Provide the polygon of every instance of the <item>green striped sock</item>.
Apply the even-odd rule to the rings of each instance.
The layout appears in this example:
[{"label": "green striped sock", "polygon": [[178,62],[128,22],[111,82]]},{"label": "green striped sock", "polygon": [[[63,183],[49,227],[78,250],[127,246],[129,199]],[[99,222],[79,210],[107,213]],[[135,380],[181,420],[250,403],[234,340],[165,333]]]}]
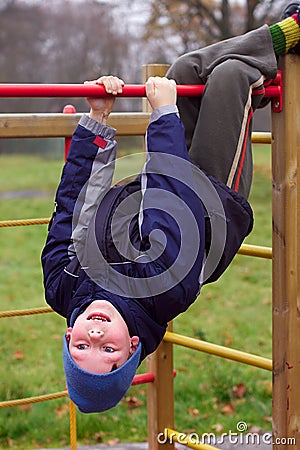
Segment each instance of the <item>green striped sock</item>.
[{"label": "green striped sock", "polygon": [[298,22],[298,13],[289,17],[278,23],[274,24],[270,26],[270,30],[272,38],[275,53],[278,55],[283,55],[287,53],[289,49],[293,47],[299,42],[300,38],[300,30]]}]

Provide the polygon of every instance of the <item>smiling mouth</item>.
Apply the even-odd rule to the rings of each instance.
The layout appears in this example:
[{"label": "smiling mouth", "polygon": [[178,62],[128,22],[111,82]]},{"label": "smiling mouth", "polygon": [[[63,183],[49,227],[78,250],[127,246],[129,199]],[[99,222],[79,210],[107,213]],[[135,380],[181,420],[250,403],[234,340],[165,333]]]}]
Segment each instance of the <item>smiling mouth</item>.
[{"label": "smiling mouth", "polygon": [[105,314],[101,313],[94,313],[96,312],[92,313],[87,317],[87,320],[91,320],[101,322],[111,322],[111,321],[110,317]]}]

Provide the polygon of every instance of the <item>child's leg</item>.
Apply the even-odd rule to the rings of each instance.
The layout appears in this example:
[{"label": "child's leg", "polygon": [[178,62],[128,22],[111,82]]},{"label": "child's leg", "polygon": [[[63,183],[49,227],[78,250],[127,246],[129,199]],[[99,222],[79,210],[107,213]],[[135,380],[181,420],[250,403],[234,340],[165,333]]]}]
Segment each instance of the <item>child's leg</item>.
[{"label": "child's leg", "polygon": [[216,66],[228,59],[237,59],[257,68],[267,79],[271,79],[275,77],[277,69],[277,62],[274,50],[272,38],[269,26],[266,25],[257,29],[240,36],[222,41],[186,54],[178,58],[169,70],[167,74],[168,78],[174,77],[178,83],[185,84],[197,84],[206,83],[207,77]]},{"label": "child's leg", "polygon": [[[178,84],[193,84],[206,83],[206,87],[202,98],[192,98],[182,97],[178,98],[178,103],[181,119],[185,127],[187,145],[191,158],[205,171],[239,192],[243,196],[248,197],[252,178],[251,129],[253,111],[258,105],[263,95],[263,77],[261,71],[265,72],[265,77],[274,77],[277,71],[277,64],[268,27],[262,27],[254,32],[216,44],[183,56],[177,60],[168,72],[167,76],[175,79]],[[262,89],[261,95],[251,96],[252,92],[258,91]]]},{"label": "child's leg", "polygon": [[[253,112],[260,102],[262,95],[252,95],[252,93],[258,93],[263,83],[263,77],[258,69],[236,60],[228,60],[217,66],[208,77],[203,97],[198,99],[183,97],[178,98],[178,103],[181,119],[185,127],[187,144],[191,158],[206,172],[236,190],[242,195],[247,198],[249,194],[252,178],[251,126]],[[172,74],[178,83],[182,82],[180,66],[176,64]],[[194,84],[195,71],[190,71],[190,83]],[[185,60],[181,59],[181,63]]]},{"label": "child's leg", "polygon": [[[270,26],[265,25],[257,29],[236,37],[228,39],[189,53],[180,57],[170,69],[167,75],[170,79],[173,75],[174,66],[181,63],[181,73],[182,83],[186,79],[191,79],[184,84],[190,83],[194,79],[196,83],[205,83],[208,76],[216,66],[228,59],[235,59],[240,60],[258,69],[268,79],[275,78],[277,67],[276,55],[281,55],[286,53],[297,46],[300,40],[300,30],[299,26],[300,18],[300,12],[295,9],[293,2],[284,11],[284,20]],[[181,61],[182,57],[185,60],[183,65]]]},{"label": "child's leg", "polygon": [[205,92],[202,99],[178,98],[178,105],[182,121],[186,131],[186,141],[192,159],[198,163],[202,168],[246,197],[249,195],[252,175],[251,132],[252,115],[263,96],[251,96],[252,92],[263,90],[263,80],[275,78],[277,70],[277,62],[276,55],[285,53],[295,46],[300,39],[299,14],[291,10],[292,15],[275,25],[265,26],[240,36],[226,40],[187,54],[179,58],[168,71],[167,76],[175,79],[178,84],[206,84]]},{"label": "child's leg", "polygon": [[263,95],[263,84],[264,78],[258,70],[240,61],[234,60],[228,60],[216,67],[209,76],[206,85],[194,130],[189,151],[191,159],[209,174],[218,179],[247,198],[249,194],[252,180],[252,149],[251,144],[252,116]]}]

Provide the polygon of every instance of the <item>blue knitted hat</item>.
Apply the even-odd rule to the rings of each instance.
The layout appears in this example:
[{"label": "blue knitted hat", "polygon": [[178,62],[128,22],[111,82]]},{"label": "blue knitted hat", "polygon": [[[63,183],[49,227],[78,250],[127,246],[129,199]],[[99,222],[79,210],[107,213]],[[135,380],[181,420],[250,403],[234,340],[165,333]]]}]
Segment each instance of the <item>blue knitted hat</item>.
[{"label": "blue knitted hat", "polygon": [[65,335],[63,338],[63,359],[69,397],[77,406],[82,413],[95,413],[105,411],[117,405],[126,393],[130,386],[139,364],[141,352],[141,344],[140,342],[137,349],[133,354],[121,367],[111,372],[102,374],[98,374],[86,371],[78,366],[73,360],[69,352],[67,341]]}]

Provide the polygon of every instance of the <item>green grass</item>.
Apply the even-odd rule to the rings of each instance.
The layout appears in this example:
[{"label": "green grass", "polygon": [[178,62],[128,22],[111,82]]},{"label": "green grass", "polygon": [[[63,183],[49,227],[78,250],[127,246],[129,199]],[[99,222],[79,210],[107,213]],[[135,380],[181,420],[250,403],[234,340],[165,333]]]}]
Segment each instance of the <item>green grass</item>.
[{"label": "green grass", "polygon": [[[262,430],[270,430],[271,402],[271,374],[266,371],[176,346],[175,351],[175,399],[176,425],[179,431],[192,430],[198,433],[236,431],[236,424],[242,420],[248,424],[248,428],[255,427]],[[271,261],[238,255],[220,280],[216,283],[204,287],[200,297],[187,312],[174,320],[174,331],[263,356],[271,358]],[[2,360],[0,371],[0,401],[60,391],[66,388],[61,360],[61,341],[66,322],[54,313],[36,316],[1,319],[2,338],[0,345]],[[40,255],[46,237],[47,226],[42,225],[31,227],[0,228],[0,292],[1,310],[46,306],[43,295]],[[0,156],[1,180],[0,193],[29,190],[39,191],[43,195],[31,198],[0,199],[0,220],[51,216],[54,194],[62,166],[62,162],[25,156]],[[69,422],[67,400],[63,399],[28,406],[0,409],[0,448],[32,449],[42,447],[69,446]],[[146,386],[131,387],[127,396],[118,407],[104,414],[85,415],[77,413],[77,424],[78,441],[85,444],[111,441],[117,438],[121,441],[144,441],[147,437]],[[271,245],[271,203],[270,148],[266,146],[255,146],[255,171],[251,200],[255,213],[255,227],[247,242],[262,245]],[[135,162],[124,160],[129,172],[136,172]],[[244,386],[245,392],[239,399],[234,392],[236,386]],[[146,371],[143,363],[140,372]]]}]

